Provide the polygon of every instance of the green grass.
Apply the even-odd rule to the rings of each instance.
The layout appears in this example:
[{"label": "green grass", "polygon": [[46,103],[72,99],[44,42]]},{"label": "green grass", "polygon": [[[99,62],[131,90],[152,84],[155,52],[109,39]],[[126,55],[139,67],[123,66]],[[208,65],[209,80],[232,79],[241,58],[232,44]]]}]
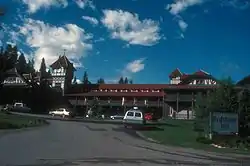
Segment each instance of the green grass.
[{"label": "green grass", "polygon": [[45,120],[37,119],[39,118],[29,117],[18,115],[8,114],[4,113],[0,113],[0,129],[17,129],[30,127],[34,127],[46,124],[48,124]]},{"label": "green grass", "polygon": [[147,137],[151,138],[158,141],[163,144],[168,145],[182,147],[190,148],[199,149],[210,151],[224,152],[228,152],[235,153],[233,152],[240,153],[249,153],[249,151],[242,150],[238,149],[232,149],[228,148],[222,149],[216,148],[208,144],[197,142],[197,137],[198,139],[199,135],[196,131],[193,130],[193,121],[189,120],[174,120],[170,119],[165,121],[168,124],[157,126],[162,130],[151,130],[141,131],[141,133]]}]

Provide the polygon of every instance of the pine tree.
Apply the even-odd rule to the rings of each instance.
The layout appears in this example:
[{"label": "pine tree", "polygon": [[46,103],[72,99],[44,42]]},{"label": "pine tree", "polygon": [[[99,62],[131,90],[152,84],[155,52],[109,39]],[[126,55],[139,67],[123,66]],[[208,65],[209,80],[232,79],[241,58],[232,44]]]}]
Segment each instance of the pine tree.
[{"label": "pine tree", "polygon": [[35,74],[33,73],[35,73],[34,64],[34,59],[32,59],[28,61],[27,66],[27,73]]},{"label": "pine tree", "polygon": [[18,57],[17,48],[16,46],[12,47],[11,45],[7,45],[6,49],[4,52],[2,48],[0,54],[0,83],[2,83],[3,79],[4,81],[6,71],[10,69],[14,68],[17,61],[17,55]]},{"label": "pine tree", "polygon": [[118,84],[124,84],[124,80],[122,76],[118,82]]},{"label": "pine tree", "polygon": [[128,84],[128,79],[129,78],[125,77],[124,84]]},{"label": "pine tree", "polygon": [[103,78],[101,78],[97,80],[97,84],[105,84],[105,82]]},{"label": "pine tree", "polygon": [[22,52],[21,54],[18,58],[16,66],[18,72],[21,74],[27,73],[28,66],[24,55]]},{"label": "pine tree", "polygon": [[82,79],[83,84],[89,84],[88,75],[86,71],[84,72],[83,81]]},{"label": "pine tree", "polygon": [[45,60],[43,57],[42,60],[40,67],[40,71],[39,69],[40,73],[40,79],[42,80],[46,78],[47,76],[46,67]]},{"label": "pine tree", "polygon": [[133,80],[131,80],[133,79],[129,80],[129,84],[133,84]]}]

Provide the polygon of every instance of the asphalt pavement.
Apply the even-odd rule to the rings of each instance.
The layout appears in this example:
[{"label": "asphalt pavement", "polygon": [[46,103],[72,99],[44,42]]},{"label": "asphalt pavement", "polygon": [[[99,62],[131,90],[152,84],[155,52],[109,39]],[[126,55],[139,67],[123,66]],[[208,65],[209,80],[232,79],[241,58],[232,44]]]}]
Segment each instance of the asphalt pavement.
[{"label": "asphalt pavement", "polygon": [[162,165],[166,166],[171,165],[194,166],[223,165],[227,166],[234,165],[243,165],[250,166],[248,158],[240,155],[226,155],[190,149],[172,147],[168,147],[143,140],[137,136],[133,130],[123,128],[121,125],[87,123],[68,121],[59,121],[51,120],[48,126],[26,130],[22,132],[16,132],[0,133],[0,166],[93,166],[111,166],[115,165],[120,166],[137,166],[141,165],[146,166],[158,166]]}]

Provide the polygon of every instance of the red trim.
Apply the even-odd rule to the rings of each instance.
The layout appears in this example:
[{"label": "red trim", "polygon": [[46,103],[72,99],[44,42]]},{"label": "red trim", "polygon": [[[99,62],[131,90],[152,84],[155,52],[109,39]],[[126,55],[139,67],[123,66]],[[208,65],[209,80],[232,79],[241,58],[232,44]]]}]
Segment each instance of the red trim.
[{"label": "red trim", "polygon": [[81,93],[69,94],[65,94],[65,96],[112,96],[110,97],[115,96],[132,97],[163,97],[165,93],[163,92],[91,92],[87,93]]}]

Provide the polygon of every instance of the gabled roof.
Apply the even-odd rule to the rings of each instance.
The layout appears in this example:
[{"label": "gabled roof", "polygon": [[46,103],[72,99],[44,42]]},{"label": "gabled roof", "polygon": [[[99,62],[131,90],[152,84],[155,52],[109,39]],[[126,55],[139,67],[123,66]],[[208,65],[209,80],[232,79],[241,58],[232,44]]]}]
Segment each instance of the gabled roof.
[{"label": "gabled roof", "polygon": [[198,76],[203,75],[201,76],[211,75],[207,72],[204,72],[206,71],[199,69],[201,70],[199,70],[194,73],[192,74],[194,75],[198,75],[196,76],[200,75]]},{"label": "gabled roof", "polygon": [[[6,80],[10,77],[18,77],[23,80],[24,84],[16,84],[17,85],[22,85],[26,84],[24,85],[29,85],[30,84],[26,78],[22,75],[18,73],[16,68],[12,68],[12,69],[6,71],[5,78],[4,80]],[[6,83],[3,82],[4,86],[6,86],[10,85],[11,86],[15,84],[10,84]]]},{"label": "gabled roof", "polygon": [[181,70],[180,72],[179,68],[176,68],[169,76],[170,80],[172,78],[181,77],[182,75]]},{"label": "gabled roof", "polygon": [[181,76],[181,80],[180,84],[188,84],[192,81],[196,79],[211,79],[215,81],[216,81],[216,80],[212,75],[207,72],[204,72],[206,71],[200,69],[200,70],[197,71],[192,74],[184,74]]},{"label": "gabled roof", "polygon": [[70,62],[66,56],[67,55],[62,55],[64,56],[59,56],[58,60],[54,62],[54,63],[49,66],[53,69],[61,68],[62,67],[66,69],[70,67],[73,68],[74,72],[76,70],[73,65],[74,64]]}]

